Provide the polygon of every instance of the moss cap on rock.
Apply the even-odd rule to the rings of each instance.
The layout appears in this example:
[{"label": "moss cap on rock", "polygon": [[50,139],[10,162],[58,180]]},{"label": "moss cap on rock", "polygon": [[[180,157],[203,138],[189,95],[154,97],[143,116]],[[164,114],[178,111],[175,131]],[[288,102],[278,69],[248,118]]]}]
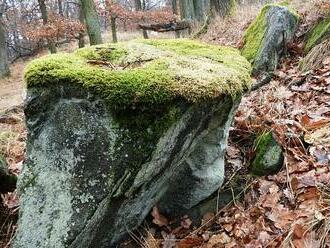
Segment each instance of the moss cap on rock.
[{"label": "moss cap on rock", "polygon": [[50,55],[33,61],[26,69],[25,78],[28,88],[58,84],[78,84],[94,92],[102,98],[114,109],[123,109],[135,107],[147,107],[172,102],[178,99],[183,99],[192,103],[216,98],[222,95],[236,95],[249,88],[251,81],[250,76],[251,68],[249,63],[236,49],[205,44],[195,41],[182,39],[174,40],[138,40],[127,42],[88,47],[69,54],[60,54]]}]

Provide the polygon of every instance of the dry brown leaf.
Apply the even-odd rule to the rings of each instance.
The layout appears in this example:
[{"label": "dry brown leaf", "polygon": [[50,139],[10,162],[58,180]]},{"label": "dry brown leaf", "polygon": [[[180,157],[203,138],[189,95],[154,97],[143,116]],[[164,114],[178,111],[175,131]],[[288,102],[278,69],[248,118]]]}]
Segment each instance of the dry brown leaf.
[{"label": "dry brown leaf", "polygon": [[161,227],[166,226],[168,225],[168,221],[167,218],[160,214],[158,209],[155,205],[155,207],[153,207],[151,215],[153,216],[153,223]]},{"label": "dry brown leaf", "polygon": [[231,238],[224,232],[220,233],[222,234],[213,235],[208,242],[207,247],[208,248],[209,248],[222,247],[217,245],[223,245],[227,244],[231,242]]},{"label": "dry brown leaf", "polygon": [[204,242],[203,238],[199,237],[187,237],[187,238],[180,240],[180,242],[178,243],[176,247],[179,248],[187,248],[200,247]]}]

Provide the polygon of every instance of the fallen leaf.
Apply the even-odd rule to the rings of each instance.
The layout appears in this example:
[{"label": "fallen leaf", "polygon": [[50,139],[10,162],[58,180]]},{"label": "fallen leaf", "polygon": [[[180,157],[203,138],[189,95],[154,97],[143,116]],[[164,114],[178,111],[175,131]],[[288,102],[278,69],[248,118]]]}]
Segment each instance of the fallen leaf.
[{"label": "fallen leaf", "polygon": [[168,221],[167,218],[160,214],[158,209],[155,205],[155,207],[153,207],[151,215],[152,215],[154,219],[153,218],[153,223],[161,227],[163,226],[167,226],[168,225]]},{"label": "fallen leaf", "polygon": [[176,247],[179,248],[190,248],[197,247],[201,246],[204,242],[203,238],[199,237],[187,237],[187,238],[180,240],[180,241],[177,245]]},{"label": "fallen leaf", "polygon": [[181,226],[186,229],[189,229],[192,223],[192,221],[187,217],[186,217],[182,219],[181,222]]}]

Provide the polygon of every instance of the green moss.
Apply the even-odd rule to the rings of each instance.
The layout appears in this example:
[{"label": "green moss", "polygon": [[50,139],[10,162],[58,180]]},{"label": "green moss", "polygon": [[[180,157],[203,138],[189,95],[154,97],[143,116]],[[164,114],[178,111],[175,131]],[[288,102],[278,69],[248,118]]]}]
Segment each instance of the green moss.
[{"label": "green moss", "polygon": [[307,38],[308,36],[305,47],[305,51],[306,53],[311,50],[314,46],[318,44],[328,37],[330,37],[330,17],[329,17],[316,24],[312,30],[308,33]]},{"label": "green moss", "polygon": [[230,9],[228,15],[231,16],[235,15],[237,8],[237,4],[236,0],[230,0]]},{"label": "green moss", "polygon": [[100,60],[104,61],[115,62],[120,58],[127,54],[127,50],[115,44],[110,44],[112,45],[101,45],[83,48],[78,50],[74,52],[79,56],[89,60]]},{"label": "green moss", "polygon": [[[247,89],[251,85],[250,74],[250,64],[234,49],[203,44],[196,41],[183,40],[156,40],[125,42],[114,45],[105,45],[81,49],[71,54],[60,54],[52,55],[33,61],[27,68],[25,75],[28,87],[33,87],[66,83],[78,84],[91,90],[106,100],[110,107],[116,109],[152,107],[158,105],[165,105],[177,99],[184,99],[189,102],[196,102],[215,98],[223,94],[235,95]],[[107,68],[103,62],[101,66],[89,64],[89,60],[98,60],[111,62]]]},{"label": "green moss", "polygon": [[244,57],[249,61],[254,64],[254,61],[259,52],[260,48],[261,48],[263,39],[265,35],[266,31],[267,20],[266,15],[271,7],[281,6],[282,7],[287,7],[292,14],[298,19],[299,17],[298,13],[293,9],[288,6],[289,2],[285,1],[277,4],[272,4],[266,5],[262,8],[255,20],[253,21],[244,34],[244,46],[241,52]]},{"label": "green moss", "polygon": [[262,43],[266,30],[266,23],[267,25],[266,15],[271,5],[266,5],[266,6],[262,8],[262,9],[254,21],[253,21],[244,34],[244,46],[242,50],[242,54],[245,58],[253,64],[254,60],[258,53]]}]

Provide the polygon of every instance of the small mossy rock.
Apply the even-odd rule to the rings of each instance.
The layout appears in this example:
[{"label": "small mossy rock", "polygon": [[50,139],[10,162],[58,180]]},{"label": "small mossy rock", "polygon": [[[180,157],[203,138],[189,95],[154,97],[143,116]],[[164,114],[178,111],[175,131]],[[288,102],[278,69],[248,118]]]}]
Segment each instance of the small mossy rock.
[{"label": "small mossy rock", "polygon": [[12,192],[16,189],[16,185],[17,177],[14,175],[10,174],[7,168],[6,160],[2,154],[0,154],[0,193],[5,193]]},{"label": "small mossy rock", "polygon": [[[28,131],[26,162],[19,180],[20,204],[20,215],[14,248],[55,247],[83,248],[94,247],[114,247],[127,234],[139,226],[154,205],[158,205],[169,213],[190,209],[216,191],[224,180],[224,152],[227,145],[228,131],[243,91],[250,86],[250,64],[234,49],[207,45],[190,40],[148,40],[99,46],[79,50],[73,54],[51,56],[34,61],[28,68],[25,75],[28,87],[25,111]],[[167,201],[170,195],[175,204]]]},{"label": "small mossy rock", "polygon": [[305,48],[305,53],[307,53],[314,47],[319,44],[323,41],[330,37],[330,16],[326,18],[317,23],[312,29],[308,32],[307,37]]},{"label": "small mossy rock", "polygon": [[251,170],[252,174],[260,176],[265,175],[273,174],[280,170],[283,164],[284,157],[283,156],[282,148],[274,138],[272,132],[268,132],[261,135],[257,138],[255,151],[256,155],[253,161],[251,166]]},{"label": "small mossy rock", "polygon": [[276,68],[281,57],[284,53],[286,44],[293,38],[298,22],[299,17],[295,11],[286,6],[275,4],[270,4],[263,7],[256,19],[250,25],[244,35],[244,45],[242,49],[242,55],[248,59],[253,64],[253,74],[256,75],[265,72],[273,72]]}]

